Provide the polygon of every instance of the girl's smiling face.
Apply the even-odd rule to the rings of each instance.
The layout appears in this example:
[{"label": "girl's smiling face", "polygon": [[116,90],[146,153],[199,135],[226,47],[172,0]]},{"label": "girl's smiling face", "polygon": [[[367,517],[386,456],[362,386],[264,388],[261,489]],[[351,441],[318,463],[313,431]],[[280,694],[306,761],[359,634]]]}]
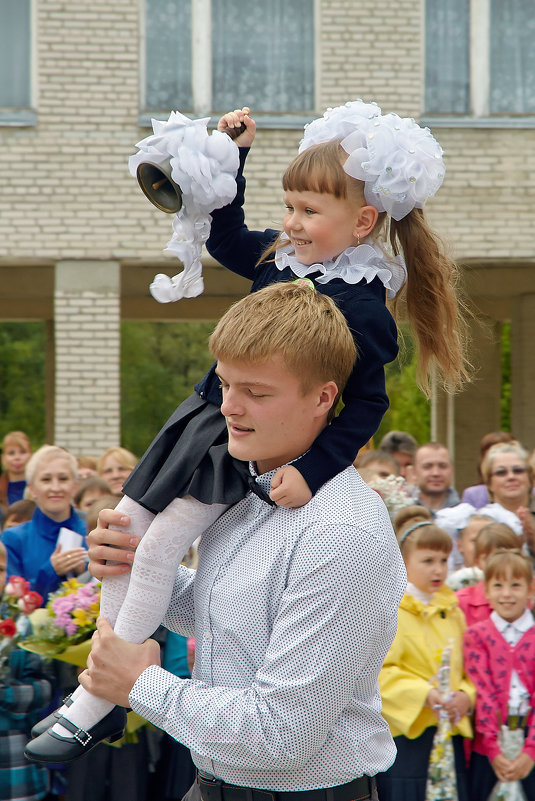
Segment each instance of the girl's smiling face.
[{"label": "girl's smiling face", "polygon": [[282,227],[293,245],[298,262],[307,265],[324,262],[335,258],[347,248],[359,244],[356,231],[359,212],[362,206],[351,200],[337,197],[333,194],[310,191],[293,191],[287,190],[284,199],[286,210]]},{"label": "girl's smiling face", "polygon": [[504,619],[511,623],[518,619],[523,613],[526,608],[532,593],[532,588],[523,577],[512,575],[512,571],[508,570],[504,576],[492,576],[485,586],[485,591],[488,599],[494,611]]},{"label": "girl's smiling face", "polygon": [[405,561],[408,580],[411,583],[421,591],[428,594],[432,594],[438,590],[444,583],[447,577],[448,565],[448,555],[445,551],[414,547],[410,552]]}]

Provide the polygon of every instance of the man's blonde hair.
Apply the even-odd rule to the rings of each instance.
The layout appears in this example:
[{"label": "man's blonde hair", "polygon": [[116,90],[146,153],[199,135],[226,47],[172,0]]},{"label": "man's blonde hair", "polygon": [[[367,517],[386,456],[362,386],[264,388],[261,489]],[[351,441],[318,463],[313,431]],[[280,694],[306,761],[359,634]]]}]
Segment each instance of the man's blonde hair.
[{"label": "man's blonde hair", "polygon": [[254,364],[265,361],[280,353],[287,370],[299,377],[303,394],[308,393],[314,385],[324,382],[335,381],[340,395],[352,371],[356,356],[356,347],[344,316],[330,298],[304,284],[296,283],[277,283],[253,293],[233,305],[220,320],[209,341],[210,349],[216,360]]}]

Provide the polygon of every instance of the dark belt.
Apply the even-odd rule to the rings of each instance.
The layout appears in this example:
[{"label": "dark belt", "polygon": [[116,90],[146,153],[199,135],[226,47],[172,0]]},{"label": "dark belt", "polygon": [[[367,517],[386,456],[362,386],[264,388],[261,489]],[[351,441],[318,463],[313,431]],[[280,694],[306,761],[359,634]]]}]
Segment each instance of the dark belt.
[{"label": "dark belt", "polygon": [[329,788],[314,789],[302,791],[272,791],[229,784],[205,773],[198,772],[198,779],[202,801],[297,801],[301,798],[301,801],[362,801],[371,797],[374,781],[367,776],[360,777],[348,783]]}]

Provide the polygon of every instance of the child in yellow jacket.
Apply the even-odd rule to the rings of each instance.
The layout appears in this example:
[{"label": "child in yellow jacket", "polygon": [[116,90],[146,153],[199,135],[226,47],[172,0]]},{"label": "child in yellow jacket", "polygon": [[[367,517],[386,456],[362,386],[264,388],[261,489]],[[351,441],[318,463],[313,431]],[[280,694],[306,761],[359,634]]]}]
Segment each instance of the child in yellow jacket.
[{"label": "child in yellow jacket", "polygon": [[[398,542],[406,565],[408,581],[407,590],[400,604],[397,634],[387,655],[379,679],[383,705],[383,715],[388,722],[398,750],[396,761],[386,773],[377,777],[380,801],[420,801],[425,798],[429,759],[438,722],[437,713],[441,706],[447,711],[452,731],[458,794],[459,801],[469,801],[463,743],[463,738],[473,736],[469,716],[475,700],[475,689],[465,674],[462,655],[462,643],[465,621],[454,593],[445,585],[452,542],[449,534],[430,521],[414,523],[410,519],[398,534]],[[451,693],[446,699],[436,686],[442,651],[451,645],[450,676]]]}]

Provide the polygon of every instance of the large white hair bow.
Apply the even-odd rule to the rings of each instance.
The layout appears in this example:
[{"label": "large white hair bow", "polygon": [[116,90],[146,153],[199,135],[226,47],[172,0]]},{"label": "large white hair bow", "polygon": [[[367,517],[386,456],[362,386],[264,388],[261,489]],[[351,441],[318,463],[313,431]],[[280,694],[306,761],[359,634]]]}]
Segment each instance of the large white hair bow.
[{"label": "large white hair bow", "polygon": [[428,128],[422,128],[411,118],[402,118],[394,113],[383,115],[378,106],[357,100],[333,109],[328,109],[322,117],[305,126],[305,133],[300,145],[300,152],[315,144],[338,139],[348,155],[343,167],[347,174],[364,182],[366,201],[382,212],[386,211],[394,220],[399,221],[414,208],[423,208],[427,199],[435,194],[442,184],[445,173],[442,149]]}]

